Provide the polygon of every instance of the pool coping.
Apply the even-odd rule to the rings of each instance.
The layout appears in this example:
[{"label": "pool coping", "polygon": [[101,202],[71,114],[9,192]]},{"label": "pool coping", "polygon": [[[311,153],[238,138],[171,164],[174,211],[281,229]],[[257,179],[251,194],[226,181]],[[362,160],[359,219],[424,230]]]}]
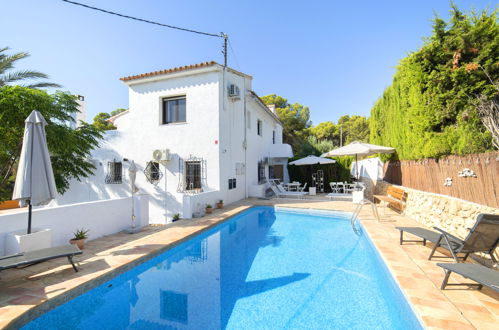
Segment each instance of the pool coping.
[{"label": "pool coping", "polygon": [[[480,325],[482,321],[472,317],[470,321],[464,313],[459,300],[449,298],[446,293],[439,289],[434,282],[435,278],[432,274],[427,274],[428,269],[421,265],[421,260],[413,258],[414,246],[398,246],[398,239],[393,236],[396,231],[392,225],[386,233],[383,227],[384,220],[379,223],[366,208],[358,217],[363,225],[362,226],[384,263],[389,273],[423,327],[444,329],[454,327],[475,329],[475,321]],[[228,221],[244,211],[259,206],[272,206],[278,208],[292,208],[296,209],[331,212],[352,213],[353,207],[347,205],[333,204],[322,205],[313,201],[308,203],[279,199],[271,200],[246,200],[226,206],[223,210],[216,210],[212,215],[196,219],[182,220],[181,226],[173,226],[178,222],[164,226],[161,230],[150,233],[146,238],[166,232],[172,228],[184,228],[194,226],[193,230],[180,238],[166,244],[159,242],[162,246],[119,265],[113,266],[108,271],[76,285],[57,295],[40,302],[24,311],[20,310],[18,315],[9,320],[4,319],[0,326],[4,326],[8,329],[17,328],[29,322],[40,315],[60,305],[75,297],[84,293],[140,264],[145,262],[211,229],[216,226]],[[393,250],[397,251],[398,257],[403,256],[408,265],[397,264],[399,260],[392,255]],[[395,217],[396,221],[415,221],[402,215],[402,219]],[[414,282],[420,283],[424,279],[421,290],[424,294],[419,293],[420,288],[413,285]],[[427,302],[438,297],[437,302],[433,307],[433,301]],[[391,247],[383,247],[383,240]],[[400,269],[407,266],[411,269],[405,271]],[[415,278],[406,278],[419,272]]]},{"label": "pool coping", "polygon": [[[375,238],[377,232],[372,232],[374,229],[365,224],[374,223],[376,224],[393,222],[393,220],[378,220],[373,214],[366,215],[371,212],[370,209],[366,208],[359,212],[357,217],[360,221],[364,230],[375,248],[379,256],[383,261],[385,266],[401,292],[420,323],[424,329],[434,329],[432,328],[444,329],[453,328],[453,325],[443,326],[432,324],[427,318],[433,318],[433,315],[427,315],[442,310],[445,312],[453,311],[457,319],[447,320],[458,323],[462,323],[454,327],[461,329],[477,329],[470,320],[468,320],[458,307],[437,287],[435,287],[430,279],[420,267],[407,253],[399,244],[397,249],[404,253],[416,271],[423,272],[424,277],[423,280],[431,284],[435,290],[440,296],[444,297],[445,301],[446,307],[430,306],[425,306],[415,303],[414,300],[420,299],[412,293],[414,292],[409,292],[410,288],[406,285],[400,282],[399,277],[402,277],[393,266],[393,260],[390,260],[380,244],[379,239]],[[290,208],[314,210],[334,212],[344,212],[352,214],[354,211],[323,209],[317,206],[309,207],[305,204],[303,205],[284,206]],[[429,308],[433,311],[424,310]],[[400,241],[397,237],[396,242]],[[416,222],[412,225],[418,225]],[[418,282],[423,279],[417,279]]]},{"label": "pool coping", "polygon": [[[80,284],[40,303],[34,306],[12,320],[2,328],[8,330],[20,328],[41,315],[50,311],[72,299],[83,294],[108,281],[130,270],[138,265],[146,262],[163,253],[176,247],[189,240],[210,230],[214,227],[228,221],[239,214],[252,208],[266,205],[256,205],[241,206],[239,210],[225,217],[206,226],[194,231],[175,241],[167,244],[149,253],[136,258],[115,268],[111,269],[107,272]],[[192,219],[184,219],[183,221],[189,221]],[[169,229],[166,226],[164,230]]]}]

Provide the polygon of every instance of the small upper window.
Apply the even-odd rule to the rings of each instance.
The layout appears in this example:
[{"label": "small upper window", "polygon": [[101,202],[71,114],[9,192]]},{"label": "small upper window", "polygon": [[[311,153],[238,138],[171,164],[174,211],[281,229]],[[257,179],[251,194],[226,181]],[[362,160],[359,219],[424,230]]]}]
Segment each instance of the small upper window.
[{"label": "small upper window", "polygon": [[108,162],[108,171],[105,179],[105,183],[110,184],[121,184],[122,182],[122,164],[121,162],[111,161],[113,162]]},{"label": "small upper window", "polygon": [[273,130],[272,135],[272,143],[275,144],[276,143],[275,136],[276,138],[275,130]]},{"label": "small upper window", "polygon": [[186,96],[170,98],[163,98],[162,110],[162,114],[161,123],[164,124],[179,122],[186,122]]},{"label": "small upper window", "polygon": [[261,136],[262,136],[262,126],[263,124],[261,120],[259,118],[257,121],[257,134]]}]

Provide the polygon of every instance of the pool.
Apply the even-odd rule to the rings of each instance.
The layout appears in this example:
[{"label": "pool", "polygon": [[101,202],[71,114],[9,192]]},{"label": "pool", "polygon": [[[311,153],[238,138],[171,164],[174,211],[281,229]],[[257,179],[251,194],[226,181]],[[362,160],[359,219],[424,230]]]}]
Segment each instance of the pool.
[{"label": "pool", "polygon": [[23,329],[186,329],[347,329],[423,329],[420,323],[365,232],[357,236],[351,228],[348,213],[332,212],[315,212],[262,206],[252,208],[174,248],[59,306],[25,325]]}]

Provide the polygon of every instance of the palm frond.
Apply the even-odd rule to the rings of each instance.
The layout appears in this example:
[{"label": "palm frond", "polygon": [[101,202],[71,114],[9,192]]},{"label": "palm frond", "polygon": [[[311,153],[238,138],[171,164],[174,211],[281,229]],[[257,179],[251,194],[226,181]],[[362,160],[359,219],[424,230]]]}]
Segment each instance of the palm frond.
[{"label": "palm frond", "polygon": [[[26,52],[21,52],[10,55],[4,53],[10,49],[7,47],[2,47],[0,50],[0,87],[10,83],[14,83],[21,80],[30,79],[48,79],[49,76],[41,72],[32,70],[28,70],[12,71],[14,67],[14,63],[31,55]],[[25,85],[25,87],[36,89],[36,88],[55,87],[61,87],[61,85],[55,83],[47,82],[40,82],[36,83]]]},{"label": "palm frond", "polygon": [[16,61],[23,59],[29,56],[29,54],[25,52],[20,52],[22,53],[18,53],[11,55],[0,55],[0,73],[2,73],[9,69],[13,68]]},{"label": "palm frond", "polygon": [[4,84],[14,82],[19,80],[28,79],[38,79],[42,78],[44,79],[48,79],[48,75],[45,74],[37,71],[27,70],[20,70],[22,71],[18,71],[10,73],[6,73],[2,75],[0,75],[0,79]]},{"label": "palm frond", "polygon": [[55,83],[46,82],[42,82],[40,83],[31,84],[27,85],[23,85],[23,87],[32,88],[32,89],[45,88],[52,88],[50,87],[56,88],[60,88],[63,86]]}]

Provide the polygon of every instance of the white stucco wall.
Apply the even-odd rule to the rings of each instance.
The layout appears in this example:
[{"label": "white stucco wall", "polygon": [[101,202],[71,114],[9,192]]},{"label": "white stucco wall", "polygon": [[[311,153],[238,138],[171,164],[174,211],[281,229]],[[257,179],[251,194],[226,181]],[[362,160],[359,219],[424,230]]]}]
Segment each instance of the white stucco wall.
[{"label": "white stucco wall", "polygon": [[[276,143],[282,143],[282,126],[250,95],[251,77],[224,70],[217,65],[211,67],[129,81],[129,112],[116,119],[117,130],[108,132],[99,149],[95,150],[92,156],[97,168],[94,175],[79,182],[72,182],[70,190],[56,200],[60,204],[123,197],[130,195],[128,172],[129,163],[123,163],[124,171],[123,184],[106,184],[107,163],[111,161],[134,160],[138,170],[136,182],[142,193],[150,194],[150,223],[168,223],[176,212],[185,218],[190,218],[199,204],[214,204],[222,198],[227,205],[248,196],[248,185],[257,184],[257,161],[270,156],[269,148],[272,143],[272,130],[276,131]],[[186,160],[191,157],[203,158],[205,170],[202,195],[198,196],[177,191],[181,177],[180,160]],[[186,96],[186,123],[161,124],[162,98]],[[147,163],[152,160],[152,154],[155,149],[169,149],[173,159],[164,166],[160,166],[164,176],[154,185],[147,181],[144,172]],[[239,100],[228,99],[227,90],[228,84],[236,84],[242,93]],[[263,121],[263,135],[259,136],[256,132],[258,118]],[[227,181],[236,178],[236,188],[229,190]],[[251,112],[251,124],[247,125],[245,112]],[[243,172],[236,171],[237,164],[246,164]],[[246,137],[247,149],[243,148]]]},{"label": "white stucco wall", "polygon": [[[35,228],[46,229],[51,229],[52,241],[52,246],[56,246],[67,245],[77,229],[84,229],[88,230],[89,240],[119,232],[131,226],[132,202],[131,197],[99,201],[95,201],[62,206],[33,209],[32,216],[32,226]],[[4,214],[0,215],[0,256],[4,255],[5,247],[5,241],[7,234],[13,232],[21,230],[26,230],[28,219],[27,211],[8,214]],[[148,224],[148,196],[143,196],[139,198],[135,197],[135,212],[137,219],[137,226],[144,226]]]},{"label": "white stucco wall", "polygon": [[[203,187],[203,191],[215,191],[219,189],[219,152],[218,137],[219,133],[218,118],[219,90],[218,71],[179,77],[175,79],[155,81],[132,85],[129,89],[129,113],[117,119],[116,124],[119,130],[107,132],[104,140],[99,148],[92,153],[97,167],[94,175],[79,182],[72,182],[71,189],[57,200],[59,204],[79,202],[83,199],[92,200],[121,197],[130,195],[127,170],[130,163],[123,163],[124,173],[123,184],[106,184],[107,163],[114,160],[120,161],[126,158],[134,161],[138,169],[136,182],[142,192],[150,195],[150,214],[152,223],[166,223],[175,213],[183,213],[182,202],[184,194],[177,192],[180,176],[179,159],[185,160],[192,156],[202,158],[205,163],[206,177]],[[167,97],[186,95],[186,123],[161,124],[162,98]],[[160,168],[164,175],[155,186],[148,182],[143,172],[148,162],[152,160],[152,152],[157,149],[169,149],[172,156],[171,162]]]}]

